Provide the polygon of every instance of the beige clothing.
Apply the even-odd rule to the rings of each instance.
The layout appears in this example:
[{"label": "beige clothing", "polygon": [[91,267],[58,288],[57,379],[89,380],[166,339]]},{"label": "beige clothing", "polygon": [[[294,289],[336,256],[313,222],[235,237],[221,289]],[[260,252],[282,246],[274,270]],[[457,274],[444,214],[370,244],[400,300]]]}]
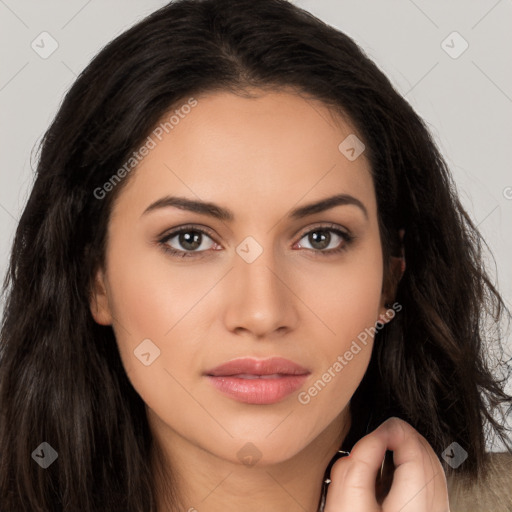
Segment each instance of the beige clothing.
[{"label": "beige clothing", "polygon": [[463,478],[459,478],[455,469],[455,473],[447,477],[450,506],[450,512],[512,512],[512,455],[507,452],[505,453],[488,453],[491,463],[487,479],[481,481],[471,487],[467,485],[467,479]]}]

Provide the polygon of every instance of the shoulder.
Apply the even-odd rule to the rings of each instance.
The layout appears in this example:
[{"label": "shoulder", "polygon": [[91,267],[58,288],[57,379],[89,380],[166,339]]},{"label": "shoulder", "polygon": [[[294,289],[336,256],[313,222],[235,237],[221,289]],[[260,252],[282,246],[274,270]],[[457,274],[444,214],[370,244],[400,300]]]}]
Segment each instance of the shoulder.
[{"label": "shoulder", "polygon": [[489,463],[489,471],[487,477],[470,486],[466,479],[458,476],[456,472],[447,476],[447,482],[450,505],[450,512],[512,512],[512,454],[507,452],[501,453],[495,453],[489,452],[487,455]]}]

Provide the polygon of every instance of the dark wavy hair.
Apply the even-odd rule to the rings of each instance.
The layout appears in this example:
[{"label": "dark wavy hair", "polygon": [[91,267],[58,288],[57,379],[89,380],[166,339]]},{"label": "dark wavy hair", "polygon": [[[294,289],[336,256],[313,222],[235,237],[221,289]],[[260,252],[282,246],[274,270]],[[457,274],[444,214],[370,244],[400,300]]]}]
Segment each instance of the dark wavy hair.
[{"label": "dark wavy hair", "polygon": [[[475,480],[486,472],[485,450],[490,426],[512,452],[504,425],[512,400],[504,389],[511,372],[503,348],[502,320],[511,316],[483,264],[481,235],[460,203],[450,173],[426,125],[353,39],[285,0],[178,0],[161,8],[107,44],[76,79],[41,143],[35,182],[16,231],[2,292],[5,299],[0,348],[0,510],[10,512],[33,511],[156,511],[155,460],[163,460],[150,434],[143,401],[128,379],[121,362],[112,328],[95,323],[89,308],[94,273],[104,264],[107,226],[113,203],[131,177],[126,177],[101,201],[94,194],[142,143],[163,116],[187,97],[225,90],[250,97],[249,90],[276,91],[285,88],[322,102],[333,112],[350,122],[365,143],[376,192],[386,283],[392,282],[391,257],[400,253],[398,230],[405,229],[403,244],[407,268],[396,289],[395,300],[403,306],[399,314],[377,332],[369,368],[351,400],[352,427],[340,446],[349,451],[355,442],[390,416],[399,416],[419,431],[439,455],[455,440],[468,452],[468,458],[456,471]],[[44,471],[30,456],[42,442],[48,442],[58,453],[58,460]],[[499,357],[492,367],[491,352]],[[494,416],[501,411],[503,423]]]}]

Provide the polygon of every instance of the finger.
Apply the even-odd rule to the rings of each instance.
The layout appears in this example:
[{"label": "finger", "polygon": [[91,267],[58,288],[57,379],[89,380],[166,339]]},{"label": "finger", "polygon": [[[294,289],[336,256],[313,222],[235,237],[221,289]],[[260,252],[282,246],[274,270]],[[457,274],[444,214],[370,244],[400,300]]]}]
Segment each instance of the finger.
[{"label": "finger", "polygon": [[380,470],[386,450],[386,441],[385,437],[369,434],[358,441],[354,446],[349,457],[342,458],[335,462],[331,469],[330,476],[331,481],[326,497],[325,512],[378,512],[382,510],[376,500],[375,485],[377,474]]},{"label": "finger", "polygon": [[410,425],[406,422],[397,418],[390,418],[374,431],[377,436],[383,439],[388,449],[394,452],[393,460],[395,468],[391,490],[382,503],[383,512],[394,512],[400,510],[400,512],[445,512],[449,510],[448,497],[445,474],[440,462],[429,443]]}]

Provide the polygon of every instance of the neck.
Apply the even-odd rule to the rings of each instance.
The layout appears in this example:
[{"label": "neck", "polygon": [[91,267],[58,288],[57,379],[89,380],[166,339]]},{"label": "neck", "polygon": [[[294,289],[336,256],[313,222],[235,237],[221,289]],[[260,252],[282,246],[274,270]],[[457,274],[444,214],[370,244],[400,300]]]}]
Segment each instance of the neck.
[{"label": "neck", "polygon": [[[153,428],[158,419],[148,409],[148,419],[161,454],[160,463],[154,463],[157,492],[158,512],[225,512],[227,502],[230,509],[248,512],[317,512],[321,496],[324,473],[331,459],[337,452],[350,427],[350,413],[348,405],[333,422],[311,442],[290,458],[273,464],[258,463],[251,465],[224,459],[198,446],[167,427],[163,436],[161,425],[157,429]],[[169,478],[163,476],[161,464],[165,465]]]}]

